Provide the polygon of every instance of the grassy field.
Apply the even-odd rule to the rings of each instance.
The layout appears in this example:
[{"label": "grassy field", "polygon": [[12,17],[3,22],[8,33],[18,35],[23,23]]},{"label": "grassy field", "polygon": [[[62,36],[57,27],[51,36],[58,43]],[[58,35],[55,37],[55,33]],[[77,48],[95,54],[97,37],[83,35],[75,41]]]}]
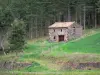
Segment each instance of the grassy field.
[{"label": "grassy field", "polygon": [[[40,74],[45,75],[77,75],[100,75],[99,69],[89,70],[81,70],[71,69],[71,67],[67,67],[63,66],[66,65],[63,63],[70,62],[78,63],[89,62],[100,62],[100,31],[99,29],[93,30],[94,29],[85,31],[85,34],[81,38],[74,40],[71,41],[66,43],[64,42],[57,43],[51,42],[49,42],[45,39],[47,38],[42,38],[34,40],[28,41],[28,42],[25,49],[23,53],[19,53],[16,57],[15,54],[10,54],[6,56],[2,56],[0,57],[0,61],[12,60],[17,62],[32,63],[32,65],[28,66],[29,67],[19,68],[14,70],[9,72],[9,73],[4,74],[4,72],[0,72],[0,74],[4,75],[16,75],[14,74],[21,75],[36,75]],[[13,74],[12,73],[13,71]]]},{"label": "grassy field", "polygon": [[7,73],[1,72],[0,74],[3,75],[100,75],[100,72],[98,71],[81,71],[77,70],[79,71],[73,71],[59,72],[5,72]]},{"label": "grassy field", "polygon": [[99,41],[100,37],[100,33],[99,33],[92,35],[85,38],[80,39],[75,41],[73,41],[63,44],[59,46],[55,49],[52,50],[52,54],[55,55],[56,55],[58,51],[61,51],[67,53],[93,53],[100,54],[100,39]]},{"label": "grassy field", "polygon": [[64,45],[59,48],[61,48],[65,51],[68,52],[72,52],[70,53],[75,52],[80,52],[84,53],[82,52],[87,53],[100,53],[100,39],[99,41],[100,37],[100,33],[97,33],[97,34],[89,36],[89,37],[84,38],[80,40],[67,43]]}]

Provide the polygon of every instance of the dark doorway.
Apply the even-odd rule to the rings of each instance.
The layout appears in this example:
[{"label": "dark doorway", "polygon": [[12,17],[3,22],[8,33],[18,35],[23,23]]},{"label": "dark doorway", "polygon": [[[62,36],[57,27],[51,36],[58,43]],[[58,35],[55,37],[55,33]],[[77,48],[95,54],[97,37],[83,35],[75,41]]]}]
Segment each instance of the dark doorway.
[{"label": "dark doorway", "polygon": [[62,41],[64,41],[64,35],[59,35],[59,42]]}]

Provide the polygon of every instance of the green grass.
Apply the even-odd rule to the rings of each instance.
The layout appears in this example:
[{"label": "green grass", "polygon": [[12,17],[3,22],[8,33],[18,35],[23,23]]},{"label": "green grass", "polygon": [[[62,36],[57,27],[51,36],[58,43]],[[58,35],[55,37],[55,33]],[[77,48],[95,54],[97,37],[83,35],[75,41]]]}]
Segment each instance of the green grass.
[{"label": "green grass", "polygon": [[[60,60],[64,61],[68,61],[79,62],[77,63],[82,62],[95,62],[93,61],[99,62],[100,60],[100,54],[99,56],[100,50],[99,51],[100,47],[100,35],[99,31],[92,31],[91,35],[89,37],[88,34],[90,34],[90,32],[87,34],[87,36],[80,38],[82,39],[75,40],[65,43],[63,42],[59,43],[49,42],[44,39],[43,41],[42,39],[28,42],[27,46],[28,47],[24,49],[24,54],[20,56],[19,62],[20,61],[28,62],[26,61],[30,62],[34,62],[34,61],[39,64],[38,66],[34,67],[34,65],[33,65],[29,67],[24,68],[22,71],[31,72],[37,72],[37,71],[41,72],[48,71],[52,72],[53,71],[58,69],[56,68],[62,67],[60,66],[58,67],[58,66],[50,62],[53,62],[54,60],[56,61],[60,61]],[[50,65],[54,65],[52,66],[50,68]],[[52,69],[53,68],[54,68],[56,69]],[[77,60],[74,60],[75,59]]]},{"label": "green grass", "polygon": [[[28,41],[27,47],[24,49],[24,53],[20,53],[16,58],[15,54],[8,55],[0,57],[0,61],[6,61],[11,60],[15,61],[13,60],[20,62],[28,62],[33,64],[27,67],[22,68],[18,70],[17,69],[10,72],[14,72],[14,74],[9,74],[5,73],[8,75],[12,75],[16,74],[17,75],[32,75],[36,74],[37,75],[37,74],[48,75],[59,75],[57,74],[62,75],[100,75],[100,72],[98,70],[94,70],[88,71],[90,70],[69,70],[71,71],[67,70],[61,70],[62,65],[59,65],[55,63],[60,61],[63,62],[67,62],[69,61],[77,63],[84,62],[100,62],[100,34],[99,32],[100,30],[87,30],[85,33],[87,32],[87,34],[83,34],[85,35],[81,38],[77,40],[70,41],[66,43],[63,42],[59,43],[49,42],[45,39],[40,39]],[[3,75],[3,72],[0,72],[2,75]]]},{"label": "green grass", "polygon": [[35,41],[32,42],[28,42],[27,46],[24,50],[24,55],[20,56],[23,58],[36,58],[40,57],[41,53],[46,52],[44,51],[48,51],[55,48],[53,47],[56,46],[63,44],[61,43],[51,43],[45,40],[42,41],[37,41],[33,42]]},{"label": "green grass", "polygon": [[86,71],[78,70],[77,71],[73,71],[59,72],[21,72],[15,71],[6,73],[2,72],[0,74],[5,75],[100,75],[100,71],[99,70],[95,71],[97,70],[93,71],[94,70],[90,71]]},{"label": "green grass", "polygon": [[39,63],[35,62],[33,62],[31,66],[27,67],[22,71],[27,72],[38,72],[36,71],[41,72],[45,71],[45,72],[49,70],[48,68],[43,66]]},{"label": "green grass", "polygon": [[82,39],[75,41],[69,42],[59,47],[57,50],[61,49],[66,52],[71,53],[79,52],[80,53],[98,53],[99,55],[100,51],[100,33],[99,33],[92,35]]},{"label": "green grass", "polygon": [[27,46],[29,47],[26,49],[25,48],[25,52],[31,52],[37,54],[41,53],[42,51],[46,51],[50,49],[51,51],[52,49],[53,53],[55,53],[59,52],[57,53],[61,52],[62,54],[62,52],[73,53],[77,52],[82,53],[100,53],[100,33],[96,33],[90,36],[88,36],[86,37],[75,41],[75,40],[70,42],[64,43],[50,43],[47,41],[37,41],[35,42],[30,44],[30,42]]}]

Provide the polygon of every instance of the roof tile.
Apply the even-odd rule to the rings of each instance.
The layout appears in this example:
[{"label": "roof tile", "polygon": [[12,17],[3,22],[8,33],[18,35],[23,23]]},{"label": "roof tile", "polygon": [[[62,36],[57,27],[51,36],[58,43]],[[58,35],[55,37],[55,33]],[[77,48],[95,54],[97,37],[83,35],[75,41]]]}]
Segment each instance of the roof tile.
[{"label": "roof tile", "polygon": [[56,22],[52,25],[48,27],[51,28],[57,28],[64,27],[68,27],[72,25],[72,24],[76,22]]}]

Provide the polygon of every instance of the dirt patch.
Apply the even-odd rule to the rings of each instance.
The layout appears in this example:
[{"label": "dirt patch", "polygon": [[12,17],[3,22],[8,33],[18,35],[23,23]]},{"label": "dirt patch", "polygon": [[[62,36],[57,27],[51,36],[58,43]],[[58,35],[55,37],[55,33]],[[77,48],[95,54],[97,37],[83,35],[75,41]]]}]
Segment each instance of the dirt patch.
[{"label": "dirt patch", "polygon": [[60,61],[61,62],[57,62],[56,64],[61,65],[61,69],[59,70],[71,70],[76,69],[89,70],[96,69],[100,69],[100,62],[93,62],[81,63],[68,62],[64,62]]},{"label": "dirt patch", "polygon": [[89,69],[87,70],[96,69],[100,69],[100,62],[90,62],[86,63],[79,63],[79,66],[78,64],[77,69]]},{"label": "dirt patch", "polygon": [[68,70],[77,69],[75,68],[79,65],[77,63],[69,62],[64,62],[61,61],[56,63],[56,64],[61,65],[60,71],[61,70]]},{"label": "dirt patch", "polygon": [[32,65],[32,63],[29,63],[17,62],[6,61],[4,62],[0,62],[0,69],[11,70],[15,69],[19,69],[25,67]]}]

